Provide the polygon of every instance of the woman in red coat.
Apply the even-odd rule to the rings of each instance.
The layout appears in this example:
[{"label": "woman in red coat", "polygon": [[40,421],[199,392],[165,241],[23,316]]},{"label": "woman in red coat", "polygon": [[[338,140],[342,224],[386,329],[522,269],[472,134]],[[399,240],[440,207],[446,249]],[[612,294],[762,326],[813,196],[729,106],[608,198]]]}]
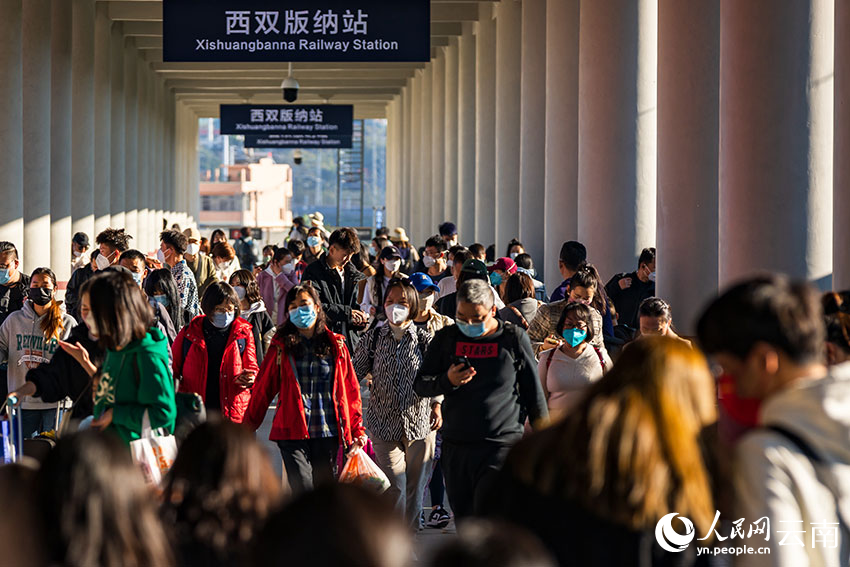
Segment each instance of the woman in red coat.
[{"label": "woman in red coat", "polygon": [[195,318],[179,333],[172,346],[174,376],[179,382],[179,391],[197,393],[202,397],[208,412],[219,412],[230,421],[241,423],[251,398],[251,388],[258,370],[255,348],[251,324],[239,317],[240,310],[238,297],[231,286],[223,282],[215,282],[206,289],[201,304],[204,314]]},{"label": "woman in red coat", "polygon": [[309,282],[292,288],[287,294],[285,306],[289,318],[273,338],[263,363],[244,422],[255,431],[262,423],[274,395],[279,394],[278,404],[269,438],[279,444],[285,469],[294,494],[311,490],[314,486],[333,481],[338,450],[341,442],[346,448],[364,446],[366,441],[361,408],[360,388],[344,338],[328,329],[317,291]]}]

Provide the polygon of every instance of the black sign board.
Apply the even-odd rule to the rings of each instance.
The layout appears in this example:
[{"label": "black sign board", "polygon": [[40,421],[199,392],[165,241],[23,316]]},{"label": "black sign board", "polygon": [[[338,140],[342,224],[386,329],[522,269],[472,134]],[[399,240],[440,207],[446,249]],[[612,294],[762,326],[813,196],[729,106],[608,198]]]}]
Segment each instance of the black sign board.
[{"label": "black sign board", "polygon": [[278,105],[270,104],[268,105],[220,105],[220,130],[222,135],[253,135],[267,137],[273,134],[283,136],[308,136],[321,135],[337,137],[351,137],[353,130],[353,105]]},{"label": "black sign board", "polygon": [[266,136],[246,135],[244,139],[244,148],[269,148],[292,149],[300,148],[321,149],[348,149],[352,147],[352,136],[337,136],[321,134],[306,134],[300,135],[295,134],[291,135],[272,135]]},{"label": "black sign board", "polygon": [[163,0],[163,61],[168,62],[199,62],[206,61],[229,62],[288,62],[311,61],[344,62],[358,61],[427,62],[430,58],[430,0]]}]

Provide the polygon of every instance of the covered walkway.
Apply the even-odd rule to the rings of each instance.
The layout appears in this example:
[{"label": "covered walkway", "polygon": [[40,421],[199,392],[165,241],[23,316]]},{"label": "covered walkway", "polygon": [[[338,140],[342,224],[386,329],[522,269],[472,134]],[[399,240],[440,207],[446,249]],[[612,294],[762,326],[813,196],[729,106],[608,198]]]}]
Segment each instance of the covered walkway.
[{"label": "covered walkway", "polygon": [[[534,0],[468,1],[436,0],[431,3],[432,60],[424,63],[298,63],[293,68],[302,88],[299,102],[353,104],[356,117],[389,119],[387,198],[388,224],[405,226],[418,245],[445,219],[458,223],[461,242],[495,243],[499,255],[511,237],[522,239],[552,289],[559,279],[556,256],[563,241],[583,241],[603,276],[635,268],[638,252],[647,245],[658,247],[658,293],[676,306],[678,320],[686,327],[696,310],[719,285],[756,270],[780,271],[838,288],[850,287],[850,189],[850,3],[835,0],[678,2],[673,0]],[[163,63],[161,0],[0,0],[0,29],[5,40],[0,59],[2,206],[0,210],[0,238],[18,243],[26,270],[50,264],[64,282],[68,277],[68,243],[75,230],[93,234],[108,226],[125,226],[139,249],[153,249],[163,223],[192,224],[198,215],[197,118],[217,116],[219,103],[278,103],[287,65],[258,63]]]}]

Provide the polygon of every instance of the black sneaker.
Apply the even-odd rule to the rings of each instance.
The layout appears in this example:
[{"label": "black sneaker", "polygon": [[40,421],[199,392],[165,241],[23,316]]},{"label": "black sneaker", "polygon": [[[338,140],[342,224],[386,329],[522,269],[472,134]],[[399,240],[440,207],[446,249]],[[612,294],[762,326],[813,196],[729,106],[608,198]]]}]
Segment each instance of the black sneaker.
[{"label": "black sneaker", "polygon": [[450,522],[451,518],[450,514],[441,506],[435,506],[433,509],[426,524],[427,527],[431,528],[442,529],[447,527]]}]

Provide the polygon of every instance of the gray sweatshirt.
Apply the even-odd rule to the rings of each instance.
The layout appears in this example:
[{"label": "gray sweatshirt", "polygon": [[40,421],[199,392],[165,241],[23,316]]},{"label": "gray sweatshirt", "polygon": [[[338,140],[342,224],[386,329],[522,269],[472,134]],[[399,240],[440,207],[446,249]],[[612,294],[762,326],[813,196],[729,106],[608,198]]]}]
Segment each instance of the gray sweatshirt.
[{"label": "gray sweatshirt", "polygon": [[[39,317],[34,310],[32,302],[27,300],[24,304],[23,308],[10,314],[0,327],[0,361],[8,361],[7,385],[9,393],[25,385],[27,371],[49,361],[59,346],[56,338],[46,340],[41,329],[41,322],[44,316]],[[26,410],[55,408],[57,403],[44,403],[38,397],[25,397],[22,406]],[[72,316],[63,313],[64,328],[59,334],[63,340],[67,338],[76,322]]]}]

